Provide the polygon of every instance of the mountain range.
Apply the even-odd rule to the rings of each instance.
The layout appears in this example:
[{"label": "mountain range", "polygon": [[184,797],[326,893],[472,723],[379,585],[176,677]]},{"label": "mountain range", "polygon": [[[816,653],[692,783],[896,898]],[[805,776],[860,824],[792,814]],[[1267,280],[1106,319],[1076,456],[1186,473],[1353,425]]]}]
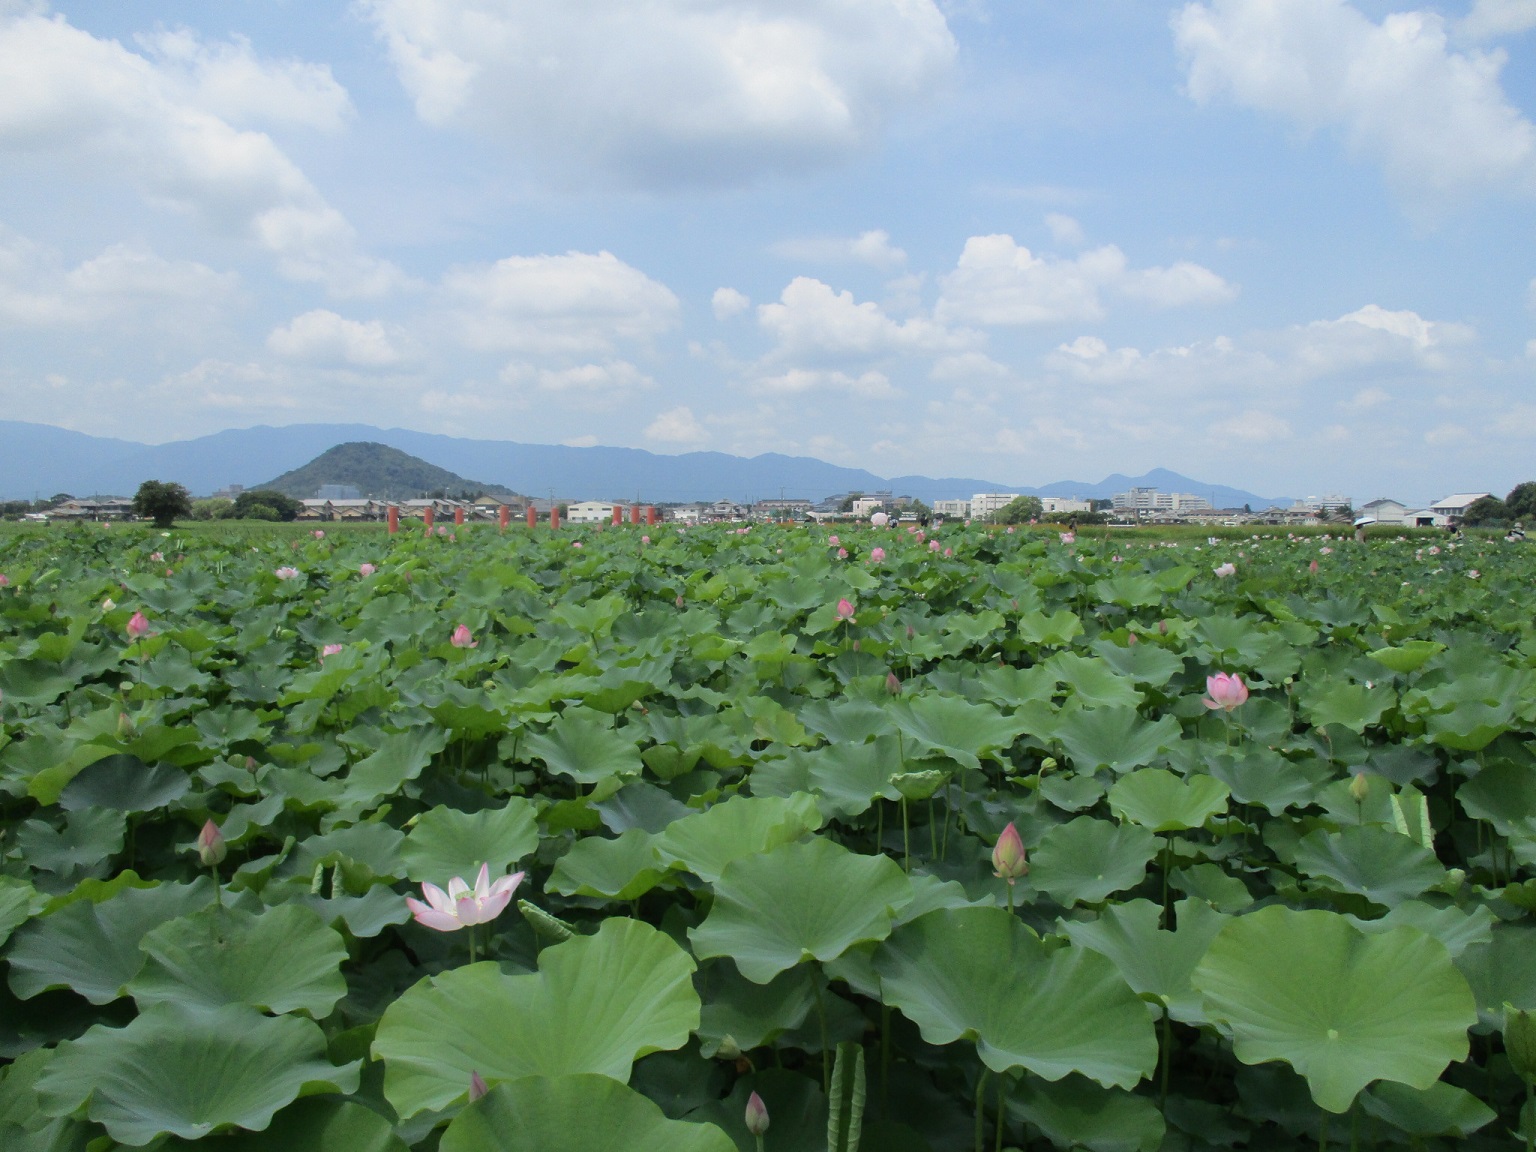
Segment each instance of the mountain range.
[{"label": "mountain range", "polygon": [[835,493],[888,491],[925,500],[967,498],[976,492],[1008,492],[1046,496],[1105,498],[1135,485],[1199,494],[1219,507],[1287,505],[1289,497],[1269,497],[1156,469],[1136,478],[1116,473],[1097,482],[1061,481],[1039,487],[1011,485],[993,479],[913,476],[884,477],[812,458],[769,453],[748,458],[710,451],[666,456],[632,448],[561,446],[471,439],[354,424],[311,424],[233,429],[193,439],[150,445],[94,436],[29,422],[0,421],[0,498],[23,499],[68,492],[74,495],[132,494],[145,479],[180,482],[198,496],[235,484],[250,488],[304,465],[336,445],[362,441],[387,445],[446,470],[530,495],[577,499],[630,499],[653,503],[713,499],[751,500],[782,496],[815,500]]},{"label": "mountain range", "polygon": [[463,493],[513,496],[517,494],[500,485],[470,480],[386,445],[364,442],[349,442],[329,449],[303,466],[257,486],[262,489],[274,490],[299,499],[314,497],[323,486],[334,485],[356,488],[357,494],[387,500],[410,499],[437,492],[457,495]]}]

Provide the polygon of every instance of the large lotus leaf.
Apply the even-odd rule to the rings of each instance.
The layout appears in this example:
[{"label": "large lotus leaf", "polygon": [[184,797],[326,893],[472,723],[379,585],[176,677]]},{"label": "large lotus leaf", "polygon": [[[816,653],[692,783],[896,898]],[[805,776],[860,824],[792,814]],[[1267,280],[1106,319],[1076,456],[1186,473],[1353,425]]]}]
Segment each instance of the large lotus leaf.
[{"label": "large lotus leaf", "polygon": [[860,744],[877,736],[891,733],[895,730],[890,714],[881,706],[870,701],[854,698],[812,701],[800,710],[798,718],[805,727],[823,736],[833,745]]},{"label": "large lotus leaf", "polygon": [[164,1002],[150,1007],[123,1029],[94,1026],[78,1040],[64,1042],[36,1082],[44,1109],[54,1115],[66,1115],[85,1105],[90,1119],[100,1122],[118,1142],[139,1147],[166,1133],[196,1140],[227,1126],[264,1130],[275,1112],[300,1096],[329,1091],[349,1093],[358,1087],[359,1063],[336,1067],[325,1058],[326,1038],[316,1023],[291,1016],[267,1017],[244,1005],[201,1010]]},{"label": "large lotus leaf", "polygon": [[126,821],[123,813],[104,808],[90,808],[71,812],[62,830],[57,830],[49,823],[40,819],[27,820],[14,830],[14,839],[22,860],[32,867],[52,873],[68,882],[89,875],[104,876],[109,869],[112,857],[122,849],[126,830]]},{"label": "large lotus leaf", "polygon": [[1383,932],[1402,925],[1414,927],[1439,940],[1453,958],[1459,957],[1470,945],[1490,943],[1496,918],[1486,906],[1477,905],[1465,910],[1452,905],[1439,907],[1417,900],[1410,900],[1399,904],[1379,919],[1364,920],[1350,915],[1350,922],[1364,932]]},{"label": "large lotus leaf", "polygon": [[1457,800],[1470,817],[1487,821],[1502,835],[1509,836],[1519,833],[1525,823],[1536,816],[1536,772],[1524,765],[1507,762],[1497,762],[1485,768],[1457,789]]},{"label": "large lotus leaf", "polygon": [[916,742],[920,750],[937,750],[969,768],[979,769],[981,755],[991,755],[1009,747],[1029,726],[1019,716],[1006,716],[990,705],[976,704],[951,696],[925,695],[909,701],[899,701],[892,710],[895,723],[908,739]]},{"label": "large lotus leaf", "polygon": [[1154,643],[1137,643],[1122,647],[1107,639],[1096,641],[1091,645],[1092,651],[1103,659],[1117,672],[1137,682],[1159,688],[1184,666],[1182,656]]},{"label": "large lotus leaf", "polygon": [[459,968],[418,983],[391,1004],[380,1021],[371,1051],[386,1064],[385,1096],[404,1119],[427,1109],[441,1109],[465,1097],[474,1071],[489,1080],[592,1072],[626,1081],[633,1061],[650,1052],[680,1047],[698,1024],[700,1001],[691,984],[694,961],[668,937],[642,922],[615,916],[604,921],[595,935],[575,937],[540,952],[538,973],[508,976],[490,961]]},{"label": "large lotus leaf", "polygon": [[848,817],[863,814],[879,798],[895,800],[901,795],[890,781],[902,768],[896,737],[882,736],[867,743],[835,743],[812,749],[795,749],[781,759],[760,762],[753,770],[749,781],[755,796],[791,797],[797,792],[813,792],[818,798],[821,809],[832,816]]},{"label": "large lotus leaf", "polygon": [[485,1097],[461,1111],[442,1135],[439,1152],[680,1152],[737,1152],[735,1143],[716,1125],[668,1119],[654,1102],[625,1085],[601,1075],[530,1077],[495,1085]]},{"label": "large lotus leaf", "polygon": [[593,836],[580,839],[556,862],[547,889],[565,895],[576,895],[626,901],[636,899],[656,886],[667,871],[656,850],[654,835],[640,828],[631,828],[616,838]]},{"label": "large lotus leaf", "polygon": [[821,826],[822,818],[813,796],[802,793],[785,798],[736,796],[669,825],[654,841],[663,862],[687,870],[709,882],[717,881],[731,862],[796,840]]},{"label": "large lotus leaf", "polygon": [[696,980],[703,1003],[698,1031],[701,1055],[711,1059],[728,1036],[744,1051],[769,1043],[783,1031],[801,1027],[815,1002],[815,977],[808,967],[800,966],[781,973],[765,985],[744,979],[729,961],[721,960],[707,967]]},{"label": "large lotus leaf", "polygon": [[563,713],[547,732],[531,736],[523,742],[523,755],[543,762],[550,772],[567,776],[581,783],[592,784],[610,777],[638,776],[643,767],[639,751],[633,739],[614,729],[611,716],[585,708],[574,708]]},{"label": "large lotus leaf", "polygon": [[1102,602],[1122,605],[1128,607],[1148,607],[1161,603],[1163,591],[1156,580],[1147,575],[1125,573],[1095,583],[1094,592]]},{"label": "large lotus leaf", "polygon": [[1134,887],[1145,877],[1146,868],[1158,850],[1157,837],[1145,828],[1123,825],[1085,815],[1049,830],[1031,857],[1030,880],[1033,886],[1064,905],[1102,902],[1112,893]]},{"label": "large lotus leaf", "polygon": [[448,733],[437,726],[420,726],[408,732],[387,734],[377,750],[353,765],[334,800],[338,808],[354,812],[368,811],[422,773],[433,757],[447,745]]},{"label": "large lotus leaf", "polygon": [[1058,647],[1067,645],[1076,637],[1084,634],[1081,620],[1069,610],[1062,609],[1048,616],[1038,611],[1027,612],[1019,617],[1017,628],[1020,638],[1028,643]]},{"label": "large lotus leaf", "polygon": [[1361,1097],[1361,1105],[1366,1113],[1394,1126],[1413,1137],[1441,1136],[1464,1138],[1496,1119],[1498,1114],[1464,1089],[1438,1081],[1423,1091],[1387,1080],[1370,1087]]},{"label": "large lotus leaf", "polygon": [[[365,1105],[335,1096],[316,1096],[298,1100],[278,1113],[263,1132],[232,1132],[220,1137],[217,1145],[221,1152],[408,1152],[407,1145],[383,1116]],[[172,1138],[164,1147],[179,1152],[205,1152],[209,1145]]]},{"label": "large lotus leaf", "polygon": [[1313,802],[1320,786],[1329,778],[1316,760],[1297,765],[1270,748],[1249,746],[1236,753],[1226,751],[1209,757],[1206,761],[1210,774],[1229,787],[1232,797],[1241,803],[1261,805],[1273,815],[1279,815],[1292,807],[1301,807]]},{"label": "large lotus leaf", "polygon": [[882,940],[890,933],[893,912],[911,900],[911,887],[900,867],[886,856],[859,856],[827,839],[815,838],[735,861],[727,867],[716,885],[714,902],[705,921],[689,932],[695,954],[702,959],[729,955],[745,977],[758,983],[767,983],[779,973],[809,959],[829,962],[857,943]]},{"label": "large lotus leaf", "polygon": [[1083,1077],[1075,1075],[1054,1083],[1025,1079],[1007,1099],[1008,1115],[1036,1126],[1058,1147],[1085,1148],[1093,1152],[1159,1152],[1166,1133],[1166,1123],[1153,1100],[1116,1088],[1104,1088]]},{"label": "large lotus leaf", "polygon": [[152,767],[132,756],[114,755],[97,761],[80,772],[64,789],[59,798],[59,805],[66,810],[101,808],[127,812],[149,812],[181,798],[188,791],[189,779],[185,770],[161,763]]},{"label": "large lotus leaf", "polygon": [[1464,1059],[1468,1048],[1467,1030],[1478,1020],[1474,996],[1441,943],[1407,925],[1381,934],[1362,934],[1342,916],[1322,910],[1297,911],[1276,905],[1233,920],[1218,935],[1193,975],[1193,984],[1204,996],[1207,1014],[1232,1028],[1236,1058],[1249,1065],[1282,1059],[1307,1079],[1314,1100],[1327,1111],[1344,1113],[1367,1083],[1385,1079],[1428,1090],[1449,1062]]},{"label": "large lotus leaf", "polygon": [[1069,772],[1051,774],[1039,778],[1038,794],[1056,807],[1071,812],[1079,812],[1091,807],[1104,797],[1106,789],[1093,775],[1074,775]]},{"label": "large lotus leaf", "polygon": [[1426,733],[1435,743],[1454,750],[1474,752],[1483,750],[1499,736],[1510,729],[1515,721],[1517,700],[1513,699],[1503,699],[1490,703],[1479,700],[1460,700],[1448,711],[1431,713],[1425,717]]},{"label": "large lotus leaf", "polygon": [[1416,671],[1436,655],[1445,650],[1445,645],[1437,642],[1418,640],[1411,640],[1394,647],[1389,646],[1376,649],[1366,654],[1393,672],[1404,674]]},{"label": "large lotus leaf", "polygon": [[12,877],[0,877],[0,945],[4,945],[15,929],[41,910],[45,901],[30,884]]},{"label": "large lotus leaf", "polygon": [[511,797],[502,808],[467,812],[440,806],[420,815],[401,849],[409,880],[430,881],[444,887],[450,878],[458,875],[472,881],[481,864],[488,865],[493,876],[506,873],[512,865],[539,847],[536,810],[532,802],[522,797]]},{"label": "large lotus leaf", "polygon": [[656,785],[643,780],[632,780],[611,797],[593,804],[607,828],[616,835],[632,829],[637,829],[656,834],[676,820],[691,815],[694,811]]},{"label": "large lotus leaf", "polygon": [[1105,660],[1095,657],[1087,657],[1071,652],[1062,652],[1052,657],[1046,664],[1059,681],[1072,689],[1073,696],[1081,705],[1091,707],[1137,707],[1143,698],[1133,679],[1120,674]]},{"label": "large lotus leaf", "polygon": [[1154,1070],[1158,1046],[1148,1012],[1106,957],[1076,946],[1049,950],[1020,919],[997,907],[938,909],[896,929],[874,957],[886,1000],[916,1024],[927,1042],[938,1045],[973,1039],[983,1061],[996,1072],[1022,1067],[1048,1080],[1059,1080],[1075,1071],[1105,1086],[1131,1087]]},{"label": "large lotus leaf", "polygon": [[31,920],[16,933],[9,957],[9,985],[24,1000],[52,988],[69,988],[98,1005],[116,999],[146,961],[139,947],[142,937],[156,926],[211,904],[214,894],[212,882],[204,877],[189,885],[165,884],[149,888],[130,888],[98,904],[83,900],[69,904],[49,915]]},{"label": "large lotus leaf", "polygon": [[1147,764],[1180,739],[1181,729],[1177,719],[1165,715],[1153,723],[1142,719],[1134,708],[1106,707],[1067,710],[1061,715],[1054,733],[1079,771],[1087,774],[1106,766],[1121,773]]},{"label": "large lotus leaf", "polygon": [[1514,924],[1496,924],[1491,931],[1492,938],[1489,942],[1469,945],[1456,960],[1457,966],[1472,988],[1483,1028],[1501,1028],[1503,1021],[1503,1004],[1508,1003],[1518,1009],[1536,1010],[1536,927]]},{"label": "large lotus leaf", "polygon": [[1295,865],[1306,875],[1338,889],[1360,894],[1377,903],[1390,906],[1411,898],[1444,881],[1446,872],[1433,855],[1409,837],[1378,825],[1354,825],[1332,834],[1318,828],[1303,838],[1295,847]]},{"label": "large lotus leaf", "polygon": [[1199,995],[1194,989],[1189,978],[1212,941],[1230,919],[1200,900],[1183,900],[1176,905],[1177,924],[1174,932],[1160,929],[1162,909],[1149,901],[1137,900],[1107,907],[1096,921],[1061,921],[1061,928],[1074,943],[1110,958],[1134,992],[1162,1001],[1173,1019],[1196,1026],[1207,1023]]},{"label": "large lotus leaf", "polygon": [[1377,724],[1385,711],[1396,703],[1396,694],[1389,684],[1377,684],[1373,687],[1349,681],[1328,679],[1303,681],[1297,694],[1302,710],[1313,725],[1320,728],[1335,724],[1360,734],[1367,727]]},{"label": "large lotus leaf", "polygon": [[243,1003],[275,1013],[302,1011],[323,1019],[348,990],[340,969],[348,954],[344,941],[316,912],[295,903],[266,908],[256,915],[239,908],[211,908],[161,925],[143,936],[140,946],[150,959],[127,988],[140,1006],[165,1001],[209,1007]]},{"label": "large lotus leaf", "polygon": [[1210,776],[1198,775],[1185,779],[1165,769],[1138,769],[1119,779],[1109,791],[1109,804],[1113,814],[1156,832],[1169,832],[1200,828],[1212,817],[1226,810],[1229,793],[1226,785]]}]

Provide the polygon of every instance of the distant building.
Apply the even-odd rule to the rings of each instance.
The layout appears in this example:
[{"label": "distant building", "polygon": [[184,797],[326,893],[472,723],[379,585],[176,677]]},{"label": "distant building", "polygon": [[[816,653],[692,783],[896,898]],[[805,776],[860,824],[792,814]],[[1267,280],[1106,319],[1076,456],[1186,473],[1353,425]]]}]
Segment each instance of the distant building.
[{"label": "distant building", "polygon": [[1010,504],[1019,497],[1017,493],[975,493],[970,500],[970,518],[974,520],[986,519]]},{"label": "distant building", "polygon": [[1296,511],[1321,515],[1353,508],[1352,497],[1340,494],[1329,494],[1320,496],[1309,496],[1295,502],[1292,506]]},{"label": "distant building", "polygon": [[212,495],[213,498],[219,498],[233,500],[239,497],[245,490],[244,485],[234,484],[230,484],[224,488],[216,491]]},{"label": "distant building", "polygon": [[959,519],[969,519],[971,515],[971,501],[967,499],[956,499],[952,500],[936,500],[933,504],[933,511],[936,516]]},{"label": "distant building", "polygon": [[1177,514],[1185,512],[1209,510],[1212,506],[1208,499],[1191,493],[1164,492],[1154,487],[1134,487],[1126,492],[1114,494],[1111,501],[1114,511],[1118,513],[1147,514]]},{"label": "distant building", "polygon": [[71,498],[49,508],[46,517],[99,520],[132,518],[133,514],[133,502],[130,498],[93,496],[85,498]]},{"label": "distant building", "polygon": [[875,512],[884,510],[891,501],[891,496],[890,492],[883,492],[857,498],[852,501],[851,513],[856,518],[865,518]]},{"label": "distant building", "polygon": [[1047,514],[1054,513],[1086,513],[1094,511],[1092,501],[1073,498],[1041,497],[1042,512]]},{"label": "distant building", "polygon": [[583,501],[568,504],[565,519],[570,524],[593,523],[610,523],[615,506],[612,502],[591,501]]},{"label": "distant building", "polygon": [[1458,524],[1465,515],[1467,508],[1478,500],[1488,497],[1490,492],[1453,494],[1437,501],[1428,509],[1411,513],[1412,523],[1416,526],[1450,527]]},{"label": "distant building", "polygon": [[1385,498],[1378,498],[1367,503],[1356,510],[1360,516],[1369,517],[1381,524],[1394,525],[1403,525],[1411,523],[1409,507],[1400,502]]},{"label": "distant building", "polygon": [[767,520],[778,519],[794,519],[804,517],[812,509],[812,502],[804,499],[781,499],[758,500],[752,507],[754,517]]}]

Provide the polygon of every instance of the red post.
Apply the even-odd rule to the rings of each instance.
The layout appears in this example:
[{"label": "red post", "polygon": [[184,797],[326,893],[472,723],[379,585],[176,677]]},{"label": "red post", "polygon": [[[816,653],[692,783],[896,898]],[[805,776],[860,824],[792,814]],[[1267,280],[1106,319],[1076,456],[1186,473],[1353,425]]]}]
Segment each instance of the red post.
[{"label": "red post", "polygon": [[394,505],[389,505],[387,509],[387,519],[388,533],[392,535],[398,533],[399,529],[399,507]]},{"label": "red post", "polygon": [[622,506],[615,504],[612,510],[612,515],[611,522],[612,526],[618,526],[622,524],[622,517],[623,511]]},{"label": "red post", "polygon": [[434,523],[434,510],[433,506],[429,505],[424,509],[424,523],[426,528],[431,529]]},{"label": "red post", "polygon": [[535,506],[530,502],[526,508],[526,518],[527,526],[531,529],[536,527],[537,519],[537,514]]},{"label": "red post", "polygon": [[455,526],[462,526],[465,521],[465,512],[464,507],[460,506],[455,508],[454,517]]},{"label": "red post", "polygon": [[560,525],[560,513],[557,505],[552,504],[551,506],[549,519],[551,530],[557,530]]},{"label": "red post", "polygon": [[645,523],[652,526],[657,523],[657,516],[655,507],[647,505],[645,509]]},{"label": "red post", "polygon": [[504,532],[509,525],[510,519],[510,507],[502,503],[499,508],[498,519],[500,531]]},{"label": "red post", "polygon": [[630,521],[632,525],[639,525],[641,521],[641,507],[637,504],[630,507]]}]

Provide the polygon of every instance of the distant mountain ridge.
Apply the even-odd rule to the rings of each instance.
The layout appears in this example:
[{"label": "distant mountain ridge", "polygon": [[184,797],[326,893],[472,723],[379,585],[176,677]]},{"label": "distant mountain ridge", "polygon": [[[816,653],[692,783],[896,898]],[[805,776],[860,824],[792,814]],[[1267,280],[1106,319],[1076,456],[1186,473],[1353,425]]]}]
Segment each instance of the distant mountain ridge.
[{"label": "distant mountain ridge", "polygon": [[1289,505],[1290,497],[1267,497],[1223,485],[1208,484],[1159,468],[1139,478],[1115,475],[1093,484],[1065,481],[1035,488],[985,479],[912,475],[889,478],[811,458],[770,453],[746,458],[715,452],[691,452],[671,457],[633,448],[598,447],[586,448],[470,439],[353,424],[308,424],[228,430],[195,439],[150,445],[97,437],[33,423],[0,420],[0,497],[31,498],[35,494],[132,494],[144,479],[180,482],[198,495],[236,484],[251,487],[306,464],[336,445],[364,441],[386,445],[461,476],[473,476],[527,495],[580,499],[634,499],[651,503],[728,498],[738,500],[784,496],[814,500],[842,492],[889,490],[925,500],[967,498],[978,491],[1103,498],[1137,485],[1197,493],[1221,507]]},{"label": "distant mountain ridge", "polygon": [[281,492],[299,499],[313,498],[324,485],[354,486],[362,496],[383,499],[413,499],[433,492],[517,495],[503,486],[470,480],[394,448],[374,442],[349,442],[332,447],[308,463],[256,487]]}]

